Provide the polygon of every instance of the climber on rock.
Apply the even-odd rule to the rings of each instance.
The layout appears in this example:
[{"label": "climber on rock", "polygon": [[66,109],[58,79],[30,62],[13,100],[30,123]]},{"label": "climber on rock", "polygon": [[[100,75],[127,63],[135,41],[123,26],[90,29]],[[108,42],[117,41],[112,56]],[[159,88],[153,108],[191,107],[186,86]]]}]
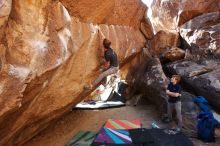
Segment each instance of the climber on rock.
[{"label": "climber on rock", "polygon": [[[111,46],[111,42],[107,39],[106,38],[103,40],[104,52],[104,56],[105,60],[104,65],[104,72],[101,73],[95,81],[91,84],[84,86],[85,91],[86,90],[90,90],[97,86],[101,81],[109,75],[117,73],[119,69],[119,65],[117,55],[114,51],[110,46]],[[100,70],[102,70],[101,68]]]}]

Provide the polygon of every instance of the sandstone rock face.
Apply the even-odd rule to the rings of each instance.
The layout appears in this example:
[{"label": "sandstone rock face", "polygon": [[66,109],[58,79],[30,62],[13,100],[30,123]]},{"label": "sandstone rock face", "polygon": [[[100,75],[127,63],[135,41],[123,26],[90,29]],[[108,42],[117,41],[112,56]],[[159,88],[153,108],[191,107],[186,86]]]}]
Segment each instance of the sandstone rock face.
[{"label": "sandstone rock face", "polygon": [[8,18],[11,11],[12,1],[13,0],[1,0],[0,3],[0,26],[1,28],[3,24],[4,25]]},{"label": "sandstone rock face", "polygon": [[161,114],[165,114],[166,112],[166,103],[167,97],[165,92],[167,84],[169,82],[162,69],[162,67],[159,59],[157,58],[153,58],[148,50],[149,49],[144,48],[144,50],[140,53],[138,57],[136,57],[128,64],[127,64],[121,68],[122,72],[126,72],[126,69],[129,68],[129,71],[126,76],[129,84],[133,86],[133,88],[134,88],[144,94],[143,97],[148,99],[154,103],[156,104],[159,113]]},{"label": "sandstone rock face", "polygon": [[185,39],[191,48],[191,53],[195,55],[200,55],[197,57],[207,57],[203,55],[219,55],[220,53],[220,13],[218,12],[212,12],[214,13],[209,13],[201,15],[189,21],[180,27],[180,34],[184,40]]},{"label": "sandstone rock face", "polygon": [[179,42],[179,34],[177,33],[173,33],[166,31],[159,31],[153,38],[150,42],[148,47],[150,48],[150,51],[152,54],[160,56],[161,55],[165,52],[169,50],[170,50],[171,47],[175,47],[178,46]]},{"label": "sandstone rock face", "polygon": [[178,31],[178,27],[191,19],[202,14],[212,12],[219,12],[220,2],[219,0],[195,0],[197,1],[189,0],[180,1],[174,0],[153,0],[153,2],[151,6],[152,13],[152,17],[150,19],[152,24],[154,28],[154,31],[157,32],[161,30],[166,30],[174,32]]},{"label": "sandstone rock face", "polygon": [[172,47],[172,48],[163,54],[163,56],[166,61],[170,61],[171,62],[179,60],[184,59],[185,55],[185,51],[177,47]]},{"label": "sandstone rock face", "polygon": [[[149,18],[153,27],[154,31],[156,35],[151,43],[152,52],[157,53],[157,55],[162,53],[165,60],[174,61],[179,59],[183,59],[183,55],[185,50],[185,56],[186,60],[177,61],[167,65],[167,72],[171,74],[180,74],[183,78],[183,83],[186,89],[197,95],[202,95],[208,98],[210,104],[218,108],[220,103],[219,102],[219,72],[219,62],[220,58],[219,51],[220,25],[220,16],[219,11],[220,5],[220,1],[216,0],[209,0],[211,1],[201,0],[194,1],[188,0],[183,1],[169,0],[154,0],[149,10],[152,10],[152,17]],[[162,39],[156,39],[156,37],[160,31],[180,33],[180,44],[176,43],[177,45],[176,46],[184,50],[177,53],[177,50],[170,50],[171,47],[175,45],[171,45],[170,48],[163,45],[163,42],[170,42],[168,41],[159,41]],[[167,34],[163,35],[165,39],[169,38]],[[178,57],[174,57],[176,54]]]},{"label": "sandstone rock face", "polygon": [[208,63],[198,64],[197,63],[190,61],[183,61],[179,62],[174,62],[166,66],[167,69],[170,73],[175,74],[180,74],[182,77],[183,83],[186,88],[190,91],[196,95],[200,95],[206,97],[212,106],[219,109],[220,105],[220,78],[220,72],[219,67],[220,67],[219,63],[212,61],[206,62]]},{"label": "sandstone rock face", "polygon": [[[183,1],[169,0],[154,0],[148,10],[152,11],[152,16],[149,18],[155,33],[158,35],[157,32],[166,31],[164,32],[180,33],[182,40],[186,41],[187,45],[189,45],[189,51],[192,55],[191,59],[198,60],[202,58],[215,58],[219,58],[219,39],[220,33],[219,35],[220,29],[219,31],[220,17],[219,11],[220,5],[220,1],[216,0],[209,0],[211,1],[201,0],[193,1],[189,0]],[[159,52],[157,48],[165,48],[163,47],[156,47],[152,46],[152,47],[155,52]],[[158,46],[161,42],[159,44],[157,40],[156,43]],[[182,49],[186,49],[182,45]],[[176,46],[180,47],[180,45]],[[166,36],[167,34],[163,35]]]},{"label": "sandstone rock face", "polygon": [[110,0],[112,1],[106,0],[82,0],[78,1],[68,0],[60,0],[69,11],[70,15],[78,18],[82,21],[87,22],[99,23],[118,25],[125,25],[129,26],[138,27],[140,26],[140,23],[146,10],[146,6],[139,0],[125,0],[127,1],[121,0]]},{"label": "sandstone rock face", "polygon": [[[169,0],[154,0],[151,8],[153,17],[147,18],[146,13],[147,9],[140,0],[82,0],[78,1],[70,0],[46,0],[42,1],[36,0],[30,0],[26,1],[22,0],[0,0],[0,109],[0,145],[21,145],[55,120],[67,112],[78,102],[84,98],[87,94],[83,92],[83,86],[92,81],[98,76],[98,71],[102,61],[103,53],[102,40],[106,37],[112,41],[112,47],[118,55],[120,61],[122,77],[127,79],[129,83],[157,105],[160,113],[166,112],[166,99],[165,90],[168,80],[163,72],[159,57],[163,56],[170,61],[174,61],[184,58],[185,51],[177,47],[181,46],[180,39],[178,32],[180,32],[182,38],[189,46],[189,50],[193,56],[190,59],[194,60],[197,55],[200,59],[200,64],[190,61],[180,61],[172,63],[167,66],[167,70],[171,73],[177,73],[183,76],[183,83],[187,85],[195,94],[207,97],[211,104],[218,108],[219,104],[219,62],[208,59],[209,54],[210,55],[218,58],[219,50],[219,0],[199,0],[195,1],[187,0],[183,1]],[[141,50],[144,45],[148,49]],[[156,35],[152,34],[154,29]],[[151,39],[146,42],[146,39]]]},{"label": "sandstone rock face", "polygon": [[[126,63],[126,59],[138,53],[145,43],[145,39],[140,30],[136,28],[141,23],[137,21],[144,15],[145,8],[140,1],[131,1],[133,13],[129,12],[129,16],[125,17],[124,9],[117,7],[123,1],[117,1],[116,6],[106,1],[106,5],[110,10],[114,9],[119,19],[124,18],[117,25],[97,24],[98,23],[109,23],[113,24],[117,22],[113,22],[114,19],[108,16],[109,12],[103,13],[97,10],[89,16],[90,12],[90,1],[83,1],[78,3],[87,5],[88,10],[84,15],[90,17],[82,20],[81,16],[74,12],[75,8],[74,9],[63,0],[64,4],[67,5],[67,10],[60,2],[51,0],[39,1],[29,1],[17,0],[12,2],[12,8],[9,19],[2,33],[3,37],[0,44],[2,65],[0,75],[1,79],[0,84],[0,145],[21,145],[55,120],[68,111],[78,102],[83,99],[86,95],[83,91],[83,86],[97,77],[101,59],[103,55],[102,40],[106,37],[112,41],[112,46],[117,53],[120,61]],[[104,17],[101,19],[94,19],[95,15]],[[130,21],[133,16],[136,21]],[[136,19],[135,14],[138,13]]]},{"label": "sandstone rock face", "polygon": [[[193,95],[183,90],[182,92],[181,90],[181,96],[182,94],[181,99],[181,111],[184,115],[188,113],[195,114],[195,118],[198,112],[197,106],[193,101],[193,97],[194,99],[195,95]],[[194,121],[191,122],[194,122],[196,123],[196,118]]]},{"label": "sandstone rock face", "polygon": [[152,26],[149,19],[147,17],[146,19],[146,15],[142,20],[141,23],[141,27],[140,28],[142,32],[147,39],[152,39],[154,37],[153,30]]},{"label": "sandstone rock face", "polygon": [[[1,40],[3,36],[4,26],[6,25],[10,12],[11,12],[12,0],[0,0],[0,40]],[[1,51],[0,49],[0,53],[4,52],[1,50],[4,50],[0,45]]]},{"label": "sandstone rock face", "polygon": [[200,111],[198,106],[193,102],[193,98],[195,98],[195,95],[191,94],[190,93],[183,90],[184,91],[181,91],[182,96],[181,97],[181,112],[182,112],[184,129],[186,129],[190,131],[193,129],[196,129],[197,121],[197,116],[199,111]]}]

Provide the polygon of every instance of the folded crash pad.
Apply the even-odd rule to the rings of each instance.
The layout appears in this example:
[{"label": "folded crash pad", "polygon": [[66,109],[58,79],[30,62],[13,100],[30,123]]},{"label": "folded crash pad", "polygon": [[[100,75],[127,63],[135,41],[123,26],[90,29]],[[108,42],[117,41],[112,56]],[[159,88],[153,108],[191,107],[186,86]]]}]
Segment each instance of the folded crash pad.
[{"label": "folded crash pad", "polygon": [[104,126],[105,128],[118,129],[129,129],[140,128],[141,126],[141,121],[139,119],[133,120],[118,120],[108,119],[105,124]]},{"label": "folded crash pad", "polygon": [[81,131],[77,133],[66,145],[67,146],[90,146],[94,139],[97,133],[98,132],[85,131]]}]

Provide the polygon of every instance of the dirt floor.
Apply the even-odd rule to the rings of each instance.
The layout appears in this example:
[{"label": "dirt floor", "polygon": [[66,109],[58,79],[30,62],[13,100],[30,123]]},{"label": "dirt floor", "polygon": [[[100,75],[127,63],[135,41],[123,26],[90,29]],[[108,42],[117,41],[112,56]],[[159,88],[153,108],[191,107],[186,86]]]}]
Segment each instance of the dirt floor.
[{"label": "dirt floor", "polygon": [[[150,104],[142,104],[144,105],[131,106],[127,106],[119,108],[115,108],[102,110],[75,110],[71,112],[66,115],[61,119],[46,129],[36,136],[31,140],[24,145],[27,146],[64,146],[75,134],[81,130],[92,131],[98,131],[103,125],[107,119],[124,119],[126,120],[139,119],[142,121],[143,127],[150,128],[151,123],[155,120],[157,124],[162,127],[167,127],[167,125],[160,122],[160,119],[156,111],[158,110],[152,105]],[[194,139],[192,139],[196,146],[210,146],[219,145],[214,143],[210,144],[206,144],[198,140]]]}]

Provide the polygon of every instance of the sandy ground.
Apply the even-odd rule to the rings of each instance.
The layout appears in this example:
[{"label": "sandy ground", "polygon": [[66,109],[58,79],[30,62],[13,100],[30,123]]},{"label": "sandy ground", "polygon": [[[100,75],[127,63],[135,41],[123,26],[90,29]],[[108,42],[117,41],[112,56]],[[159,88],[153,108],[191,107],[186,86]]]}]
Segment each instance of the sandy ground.
[{"label": "sandy ground", "polygon": [[[61,119],[52,125],[51,125],[46,129],[36,136],[31,140],[24,145],[27,146],[64,146],[75,134],[81,130],[92,131],[98,131],[103,125],[107,119],[124,119],[126,120],[139,119],[142,121],[143,127],[150,128],[151,122],[156,121],[159,126],[163,127],[167,127],[168,126],[160,122],[156,107],[150,104],[142,104],[144,105],[131,106],[127,106],[119,108],[115,108],[103,110],[75,110],[71,112],[66,115]],[[213,143],[211,144],[206,144],[198,140],[194,139],[192,139],[196,146],[212,146],[216,145],[217,146],[218,145]]]}]

